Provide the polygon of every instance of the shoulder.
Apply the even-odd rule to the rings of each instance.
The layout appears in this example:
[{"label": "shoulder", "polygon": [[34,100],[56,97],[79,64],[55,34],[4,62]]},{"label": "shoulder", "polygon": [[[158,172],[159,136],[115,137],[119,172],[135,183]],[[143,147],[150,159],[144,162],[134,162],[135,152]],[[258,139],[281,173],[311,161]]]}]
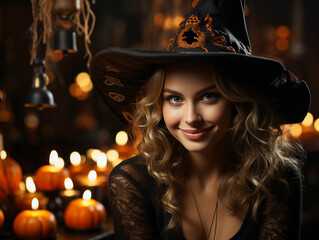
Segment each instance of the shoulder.
[{"label": "shoulder", "polygon": [[136,156],[129,159],[125,160],[116,166],[112,171],[109,178],[109,185],[110,185],[121,182],[122,184],[129,185],[133,185],[138,188],[140,187],[145,189],[150,187],[151,186],[155,183],[155,181],[150,175],[147,170],[147,166],[144,158],[143,158],[139,155]]},{"label": "shoulder", "polygon": [[294,165],[289,163],[280,170],[277,174],[277,175],[270,185],[269,188],[273,195],[278,197],[278,199],[286,200],[288,198],[293,198],[300,199],[302,194],[302,184],[303,180],[301,170],[297,167]]},{"label": "shoulder", "polygon": [[110,175],[110,177],[114,176],[115,175],[121,175],[126,174],[130,175],[143,174],[143,175],[147,173],[147,169],[145,161],[140,155],[138,155],[131,158],[125,160],[116,166],[112,171]]}]

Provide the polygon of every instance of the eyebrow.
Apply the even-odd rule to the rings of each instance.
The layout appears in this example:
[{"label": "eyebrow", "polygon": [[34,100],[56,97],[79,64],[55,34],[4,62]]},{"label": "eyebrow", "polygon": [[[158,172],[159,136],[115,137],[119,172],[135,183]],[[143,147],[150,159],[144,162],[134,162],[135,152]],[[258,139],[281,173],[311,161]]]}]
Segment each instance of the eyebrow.
[{"label": "eyebrow", "polygon": [[[213,90],[217,89],[216,85],[212,85],[208,86],[198,91],[196,94],[200,94],[205,92],[209,90]],[[175,91],[168,88],[164,88],[163,91],[163,93],[179,94],[181,94],[177,91]]]}]

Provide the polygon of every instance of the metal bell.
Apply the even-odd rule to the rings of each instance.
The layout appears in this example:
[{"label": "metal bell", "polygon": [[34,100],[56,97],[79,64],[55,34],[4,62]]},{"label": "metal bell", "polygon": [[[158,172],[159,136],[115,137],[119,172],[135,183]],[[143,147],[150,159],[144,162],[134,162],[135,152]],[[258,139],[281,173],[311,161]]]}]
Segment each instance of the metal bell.
[{"label": "metal bell", "polygon": [[44,69],[44,65],[39,67],[37,61],[34,68],[35,70],[33,78],[33,83],[29,92],[26,99],[25,107],[34,107],[39,109],[48,108],[52,108],[56,106],[53,95],[46,85],[46,73],[43,71],[39,71],[40,68]]},{"label": "metal bell", "polygon": [[72,27],[68,29],[62,28],[60,28],[56,29],[54,36],[54,42],[53,49],[56,50],[60,50],[65,54],[69,53],[73,53],[77,52],[77,47],[76,34],[73,24]]}]

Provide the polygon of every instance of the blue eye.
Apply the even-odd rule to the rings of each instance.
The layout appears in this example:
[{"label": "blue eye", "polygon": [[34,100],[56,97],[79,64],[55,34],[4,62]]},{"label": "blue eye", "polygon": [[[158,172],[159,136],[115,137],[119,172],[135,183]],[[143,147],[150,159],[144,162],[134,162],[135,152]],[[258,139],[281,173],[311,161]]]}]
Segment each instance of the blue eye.
[{"label": "blue eye", "polygon": [[205,101],[211,101],[217,98],[218,96],[219,98],[219,94],[217,93],[207,93],[203,95],[202,99]]},{"label": "blue eye", "polygon": [[165,99],[167,100],[171,103],[178,103],[182,101],[182,98],[178,96],[169,96]]}]

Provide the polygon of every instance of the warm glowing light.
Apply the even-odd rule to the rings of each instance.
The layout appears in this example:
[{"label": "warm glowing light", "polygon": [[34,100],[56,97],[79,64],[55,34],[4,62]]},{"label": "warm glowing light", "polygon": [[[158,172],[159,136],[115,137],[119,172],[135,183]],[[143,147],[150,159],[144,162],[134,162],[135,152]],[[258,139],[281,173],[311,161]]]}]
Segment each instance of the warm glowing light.
[{"label": "warm glowing light", "polygon": [[89,149],[88,152],[88,156],[92,158],[93,161],[97,162],[98,158],[101,153],[101,151],[97,149]]},{"label": "warm glowing light", "polygon": [[76,77],[75,81],[79,86],[80,88],[85,87],[86,87],[91,84],[91,80],[89,74],[85,72],[83,72],[79,73]]},{"label": "warm glowing light", "polygon": [[7,158],[7,154],[5,150],[2,150],[0,153],[0,158],[3,160]]},{"label": "warm glowing light", "polygon": [[25,192],[26,190],[26,185],[24,181],[20,181],[19,185],[19,189],[21,192]]},{"label": "warm glowing light", "polygon": [[70,178],[66,178],[64,181],[64,185],[66,190],[70,190],[73,189],[74,185],[72,179]]},{"label": "warm glowing light", "polygon": [[85,200],[90,200],[92,196],[92,194],[90,190],[85,190],[83,194],[83,197],[81,197]]},{"label": "warm glowing light", "polygon": [[277,49],[281,51],[285,51],[287,50],[289,46],[289,42],[285,39],[280,38],[280,40],[279,38],[276,42],[276,45]]},{"label": "warm glowing light", "polygon": [[88,93],[89,92],[93,89],[93,85],[91,81],[90,81],[88,85],[84,86],[80,86],[80,88],[84,93]]},{"label": "warm glowing light", "polygon": [[286,26],[284,25],[280,25],[282,26],[278,26],[276,29],[276,35],[280,38],[284,38],[286,39],[290,37],[291,33],[290,29]]},{"label": "warm glowing light", "polygon": [[113,149],[110,150],[106,153],[107,157],[107,159],[111,161],[115,161],[119,158],[119,154],[118,151],[117,151]]},{"label": "warm glowing light", "polygon": [[70,161],[73,166],[79,166],[81,163],[81,155],[77,152],[75,151],[71,153],[70,156]]},{"label": "warm glowing light", "polygon": [[128,136],[126,132],[124,131],[119,131],[116,136],[115,139],[116,143],[121,146],[125,145],[126,144],[128,140]]},{"label": "warm glowing light", "polygon": [[64,160],[60,157],[59,156],[58,160],[55,165],[56,168],[60,169],[64,168],[65,162],[64,164]]},{"label": "warm glowing light", "polygon": [[106,154],[102,153],[100,153],[97,161],[97,167],[100,168],[105,168],[107,164],[107,158]]},{"label": "warm glowing light", "polygon": [[72,83],[69,87],[69,91],[70,95],[76,98],[81,101],[86,99],[88,96],[88,92],[84,92],[77,83]]},{"label": "warm glowing light", "polygon": [[164,21],[164,27],[165,29],[169,29],[173,27],[174,26],[174,22],[172,18],[170,17],[166,17],[166,19]]},{"label": "warm glowing light", "polygon": [[157,13],[154,18],[154,21],[155,25],[160,26],[162,26],[164,19],[165,18],[163,13]]},{"label": "warm glowing light", "polygon": [[37,210],[39,207],[39,202],[37,198],[33,198],[32,200],[31,207],[32,205],[32,210]]},{"label": "warm glowing light", "polygon": [[182,16],[176,16],[174,19],[174,23],[175,27],[178,27],[179,25],[184,19]]},{"label": "warm glowing light", "polygon": [[89,182],[90,181],[95,181],[97,178],[97,174],[95,170],[91,170],[88,175]]},{"label": "warm glowing light", "polygon": [[297,138],[301,136],[300,135],[302,134],[302,128],[300,124],[293,124],[290,129],[290,133],[293,137]]},{"label": "warm glowing light", "polygon": [[310,127],[313,123],[314,117],[313,119],[313,115],[309,112],[308,112],[302,123],[302,125],[306,127]]},{"label": "warm glowing light", "polygon": [[36,186],[34,182],[32,177],[27,177],[26,180],[26,185],[27,191],[31,193],[35,193],[36,191]]},{"label": "warm glowing light", "polygon": [[31,113],[27,115],[26,114],[26,118],[25,116],[24,122],[27,128],[34,129],[36,129],[39,125],[40,121],[38,116],[35,114]]},{"label": "warm glowing light", "polygon": [[52,150],[49,157],[49,161],[50,165],[56,166],[56,165],[58,161],[58,154],[56,150]]},{"label": "warm glowing light", "polygon": [[315,120],[314,123],[314,127],[317,132],[319,132],[319,118]]}]

